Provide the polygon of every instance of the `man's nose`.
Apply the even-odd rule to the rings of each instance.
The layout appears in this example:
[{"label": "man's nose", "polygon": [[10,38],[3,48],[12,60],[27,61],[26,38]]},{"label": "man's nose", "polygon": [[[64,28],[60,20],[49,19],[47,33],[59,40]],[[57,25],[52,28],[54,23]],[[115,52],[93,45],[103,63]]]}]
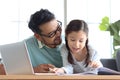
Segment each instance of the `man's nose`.
[{"label": "man's nose", "polygon": [[61,31],[56,31],[56,36],[60,36],[61,35]]}]

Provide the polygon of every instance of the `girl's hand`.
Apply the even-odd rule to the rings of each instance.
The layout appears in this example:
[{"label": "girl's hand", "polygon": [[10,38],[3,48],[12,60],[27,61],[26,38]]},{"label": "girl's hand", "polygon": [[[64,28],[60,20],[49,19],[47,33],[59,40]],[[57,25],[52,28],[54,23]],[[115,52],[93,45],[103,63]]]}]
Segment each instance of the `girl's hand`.
[{"label": "girl's hand", "polygon": [[50,72],[53,72],[57,74],[64,74],[65,73],[64,69],[60,68],[50,68]]},{"label": "girl's hand", "polygon": [[95,68],[99,67],[99,63],[95,61],[90,61],[89,64],[91,67]]}]

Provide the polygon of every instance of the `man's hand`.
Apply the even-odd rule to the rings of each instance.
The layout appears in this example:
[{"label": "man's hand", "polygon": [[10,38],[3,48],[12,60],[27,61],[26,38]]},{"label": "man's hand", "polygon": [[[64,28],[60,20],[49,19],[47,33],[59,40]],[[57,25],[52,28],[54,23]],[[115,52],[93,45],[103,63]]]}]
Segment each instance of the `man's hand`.
[{"label": "man's hand", "polygon": [[0,75],[5,75],[6,74],[4,68],[3,64],[0,64]]},{"label": "man's hand", "polygon": [[50,72],[50,68],[55,68],[55,66],[51,64],[41,64],[36,67],[34,67],[34,72],[37,73],[49,73]]}]

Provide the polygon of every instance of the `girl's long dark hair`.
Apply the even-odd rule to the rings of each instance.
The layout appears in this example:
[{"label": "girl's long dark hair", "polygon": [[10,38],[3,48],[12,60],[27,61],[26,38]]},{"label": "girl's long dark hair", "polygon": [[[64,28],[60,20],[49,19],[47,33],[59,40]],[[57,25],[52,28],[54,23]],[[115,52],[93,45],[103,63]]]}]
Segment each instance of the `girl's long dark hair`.
[{"label": "girl's long dark hair", "polygon": [[[65,30],[65,37],[66,47],[68,50],[68,62],[72,64],[74,64],[74,61],[71,53],[70,52],[70,48],[69,50],[67,38],[68,34],[72,32],[73,31],[80,31],[81,30],[85,32],[88,37],[88,31],[89,33],[88,27],[86,22],[82,20],[73,20],[71,21],[70,22],[67,26]],[[90,60],[89,57],[90,57],[89,53],[88,44],[88,40],[87,38],[85,46],[87,50],[87,54],[85,62],[86,63],[86,67],[87,67]]]}]

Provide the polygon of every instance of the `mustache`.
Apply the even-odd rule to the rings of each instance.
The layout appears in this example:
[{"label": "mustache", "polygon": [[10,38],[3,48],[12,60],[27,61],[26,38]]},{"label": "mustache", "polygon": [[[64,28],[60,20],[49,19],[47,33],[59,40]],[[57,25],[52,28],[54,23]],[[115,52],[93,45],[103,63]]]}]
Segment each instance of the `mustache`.
[{"label": "mustache", "polygon": [[[54,43],[49,43],[45,40],[43,38],[44,41],[42,42],[46,45],[55,45],[53,46],[58,45],[62,42],[62,40],[60,36],[59,36],[55,38]],[[55,41],[59,40],[57,39],[60,39],[59,43]]]}]

